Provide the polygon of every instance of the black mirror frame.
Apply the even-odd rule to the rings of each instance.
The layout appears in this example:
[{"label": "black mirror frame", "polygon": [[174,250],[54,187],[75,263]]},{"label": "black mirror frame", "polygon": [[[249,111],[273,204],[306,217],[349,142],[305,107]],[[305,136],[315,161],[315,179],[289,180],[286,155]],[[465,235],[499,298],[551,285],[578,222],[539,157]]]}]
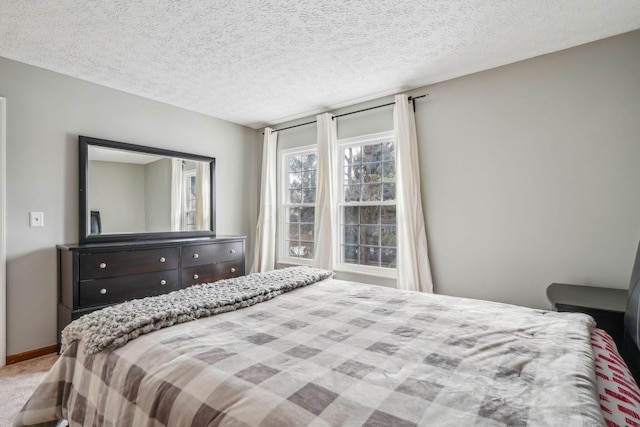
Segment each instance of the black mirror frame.
[{"label": "black mirror frame", "polygon": [[[118,242],[127,241],[153,240],[187,238],[212,237],[216,236],[215,164],[215,158],[170,150],[95,138],[79,135],[79,239],[80,243]],[[211,221],[209,230],[153,232],[137,233],[91,234],[89,228],[90,223],[87,192],[88,184],[88,146],[95,146],[125,150],[142,153],[172,157],[176,157],[189,160],[208,162],[210,166],[211,192]]]}]

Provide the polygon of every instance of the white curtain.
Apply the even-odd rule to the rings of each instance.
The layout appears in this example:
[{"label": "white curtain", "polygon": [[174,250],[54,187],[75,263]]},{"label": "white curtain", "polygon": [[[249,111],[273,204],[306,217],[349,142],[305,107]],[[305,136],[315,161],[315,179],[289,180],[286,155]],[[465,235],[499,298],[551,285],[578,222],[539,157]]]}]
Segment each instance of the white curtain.
[{"label": "white curtain", "polygon": [[172,161],[171,194],[171,231],[181,231],[183,222],[182,204],[183,202],[183,160],[174,158]]},{"label": "white curtain", "polygon": [[397,192],[396,196],[397,210],[397,285],[399,289],[433,292],[433,284],[429,259],[424,218],[421,199],[418,157],[417,137],[414,112],[406,94],[395,95],[394,120],[394,125],[396,140],[396,153],[397,163],[396,182]]},{"label": "white curtain", "polygon": [[317,116],[317,182],[315,212],[315,239],[313,267],[333,270],[335,257],[333,240],[335,236],[336,220],[335,181],[339,176],[335,164],[337,160],[337,127],[332,115],[325,113]]},{"label": "white curtain", "polygon": [[211,229],[211,222],[210,207],[211,199],[210,167],[209,163],[201,161],[196,161],[196,220],[197,230],[207,230]]},{"label": "white curtain", "polygon": [[268,271],[275,269],[276,235],[276,189],[277,133],[267,127],[264,131],[264,136],[262,166],[260,205],[256,235],[256,241],[254,249],[254,260],[251,269],[251,273]]}]

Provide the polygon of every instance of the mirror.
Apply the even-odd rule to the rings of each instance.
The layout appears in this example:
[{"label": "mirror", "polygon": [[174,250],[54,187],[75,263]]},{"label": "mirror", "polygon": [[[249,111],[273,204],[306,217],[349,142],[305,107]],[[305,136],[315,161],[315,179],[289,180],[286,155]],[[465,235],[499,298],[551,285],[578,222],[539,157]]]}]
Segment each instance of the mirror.
[{"label": "mirror", "polygon": [[215,159],[208,157],[113,141],[79,136],[80,168],[80,243],[92,242],[215,236]]}]

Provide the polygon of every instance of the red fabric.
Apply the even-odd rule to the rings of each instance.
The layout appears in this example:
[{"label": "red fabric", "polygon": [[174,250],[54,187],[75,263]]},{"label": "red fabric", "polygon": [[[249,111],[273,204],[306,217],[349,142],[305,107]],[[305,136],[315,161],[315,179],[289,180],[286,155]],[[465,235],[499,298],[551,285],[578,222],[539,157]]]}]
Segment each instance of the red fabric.
[{"label": "red fabric", "polygon": [[595,358],[596,380],[602,412],[608,427],[640,427],[640,390],[628,368],[618,352],[613,340],[605,331],[595,328],[591,336],[591,340]]}]

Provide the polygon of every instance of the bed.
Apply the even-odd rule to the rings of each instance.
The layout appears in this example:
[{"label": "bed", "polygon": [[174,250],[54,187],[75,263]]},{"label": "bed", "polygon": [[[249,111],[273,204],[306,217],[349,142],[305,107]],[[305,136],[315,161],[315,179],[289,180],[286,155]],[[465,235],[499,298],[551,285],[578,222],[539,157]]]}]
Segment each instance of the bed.
[{"label": "bed", "polygon": [[328,271],[297,267],[196,286],[174,293],[110,307],[79,324],[77,320],[64,330],[62,355],[24,407],[12,425],[54,425],[63,418],[71,425],[100,426],[404,426],[427,425],[450,426],[597,426],[632,425],[640,409],[640,392],[607,334],[595,327],[592,317],[577,313],[560,313],[490,302],[405,291],[333,279]]}]

